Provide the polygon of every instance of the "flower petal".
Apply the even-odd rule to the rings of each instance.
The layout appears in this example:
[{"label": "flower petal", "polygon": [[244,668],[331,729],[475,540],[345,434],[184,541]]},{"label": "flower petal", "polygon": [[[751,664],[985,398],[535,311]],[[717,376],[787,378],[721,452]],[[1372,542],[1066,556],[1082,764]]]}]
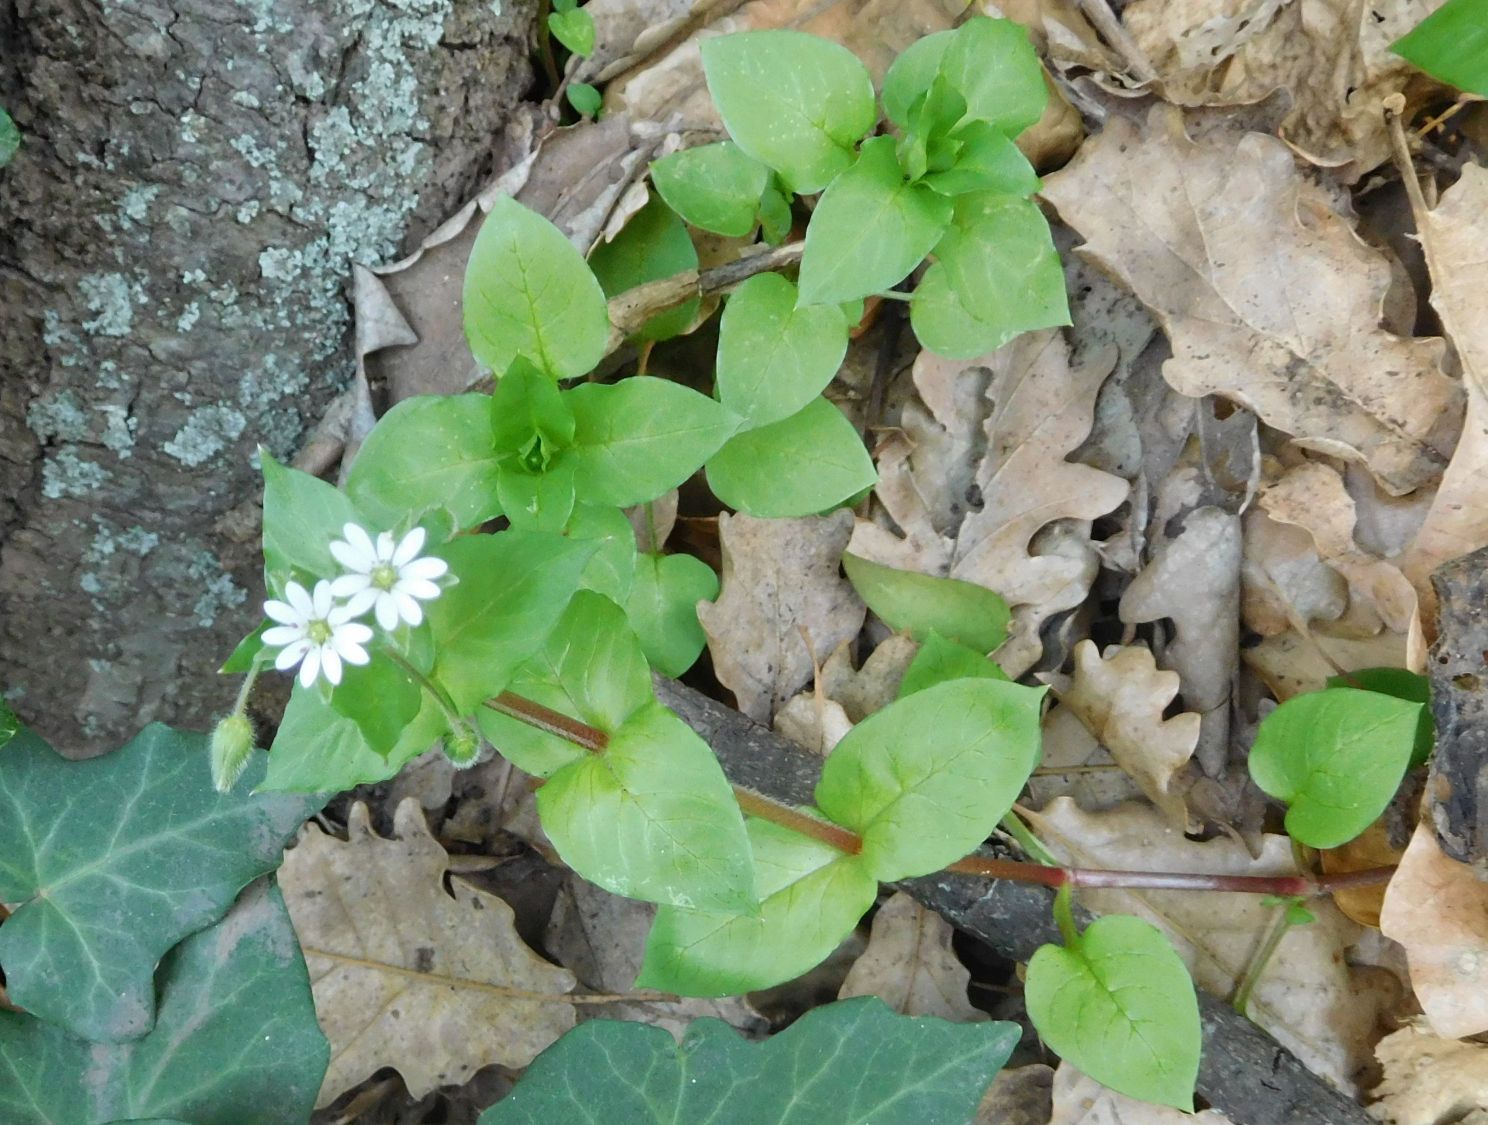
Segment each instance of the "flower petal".
[{"label": "flower petal", "polygon": [[379,625],[386,631],[391,631],[397,628],[399,621],[398,603],[391,592],[382,592],[377,597],[375,609],[375,614]]},{"label": "flower petal", "polygon": [[286,646],[305,638],[305,631],[302,625],[286,625],[275,626],[265,631],[262,636],[264,644],[275,647]]},{"label": "flower petal", "polygon": [[324,676],[333,686],[340,684],[342,677],[342,663],[339,654],[330,645],[321,647],[320,655]]},{"label": "flower petal", "polygon": [[289,669],[299,662],[312,647],[307,638],[292,643],[281,651],[275,659],[275,666],[277,670],[283,671]]},{"label": "flower petal", "polygon": [[314,618],[325,620],[334,608],[334,599],[329,581],[323,579],[317,582],[313,594],[313,602]]},{"label": "flower petal", "polygon": [[403,537],[392,554],[391,559],[393,567],[401,567],[411,562],[418,556],[424,545],[426,533],[422,527],[415,527]]},{"label": "flower petal", "polygon": [[428,580],[436,579],[444,575],[448,570],[448,565],[445,560],[433,557],[417,559],[401,567],[399,571],[399,577],[403,579],[414,578]]},{"label": "flower petal", "polygon": [[376,560],[350,544],[336,539],[329,544],[329,549],[335,560],[349,571],[364,575],[370,572],[374,565]]},{"label": "flower petal", "polygon": [[351,638],[338,634],[332,638],[332,644],[337,654],[348,663],[355,665],[365,665],[370,662],[370,657],[363,647]]},{"label": "flower petal", "polygon": [[422,609],[418,602],[401,590],[396,590],[392,595],[397,598],[398,611],[403,620],[412,626],[417,626],[422,621],[423,615]]},{"label": "flower petal", "polygon": [[268,600],[263,603],[263,610],[266,616],[282,624],[288,625],[303,624],[305,617],[296,611],[294,607],[287,602],[275,600]]},{"label": "flower petal", "polygon": [[351,573],[340,576],[331,582],[331,593],[338,598],[349,598],[363,590],[367,589],[371,584],[370,575],[365,573]]},{"label": "flower petal", "polygon": [[310,646],[300,667],[299,680],[302,686],[307,689],[312,686],[320,670],[321,656],[321,650],[315,646]]},{"label": "flower petal", "polygon": [[298,616],[298,620],[308,620],[313,614],[313,602],[309,593],[302,585],[294,581],[289,581],[285,587],[286,600]]},{"label": "flower petal", "polygon": [[408,595],[423,600],[430,600],[438,598],[442,592],[440,587],[429,581],[421,579],[414,578],[400,580],[395,587],[396,592],[403,595]]},{"label": "flower petal", "polygon": [[360,645],[369,642],[374,634],[370,627],[360,622],[345,623],[334,630],[333,637],[347,637],[352,643]]},{"label": "flower petal", "polygon": [[346,603],[333,609],[327,616],[328,623],[334,628],[349,622],[365,613],[372,606],[379,595],[379,591],[369,585],[351,596]]},{"label": "flower petal", "polygon": [[383,532],[378,535],[376,543],[376,557],[379,562],[390,562],[395,548],[395,542],[390,532]]},{"label": "flower petal", "polygon": [[367,564],[365,569],[370,570],[376,559],[375,547],[369,534],[357,524],[348,522],[343,527],[343,533],[346,543],[358,553],[359,557],[365,559]]}]

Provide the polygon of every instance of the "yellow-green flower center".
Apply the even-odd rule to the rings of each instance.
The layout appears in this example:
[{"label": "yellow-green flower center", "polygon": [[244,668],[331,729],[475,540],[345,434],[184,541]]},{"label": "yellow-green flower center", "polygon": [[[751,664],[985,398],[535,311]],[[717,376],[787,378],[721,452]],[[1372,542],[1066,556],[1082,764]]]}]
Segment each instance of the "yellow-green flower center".
[{"label": "yellow-green flower center", "polygon": [[370,574],[370,578],[372,585],[381,590],[387,591],[392,589],[398,581],[398,572],[391,564],[383,563],[375,567]]},{"label": "yellow-green flower center", "polygon": [[310,622],[307,627],[306,634],[309,640],[316,645],[323,645],[332,639],[333,631],[327,620],[319,619]]}]

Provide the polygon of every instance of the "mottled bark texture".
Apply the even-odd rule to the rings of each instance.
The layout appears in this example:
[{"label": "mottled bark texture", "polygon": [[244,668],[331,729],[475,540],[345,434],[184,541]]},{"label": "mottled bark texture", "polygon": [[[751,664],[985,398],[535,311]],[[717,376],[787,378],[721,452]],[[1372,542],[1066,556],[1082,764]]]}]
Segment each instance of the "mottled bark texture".
[{"label": "mottled bark texture", "polygon": [[0,0],[0,97],[25,136],[18,156],[0,175],[0,684],[20,714],[72,753],[105,749],[153,718],[204,728],[234,690],[213,673],[236,639],[255,624],[262,583],[252,500],[258,488],[255,446],[287,458],[353,372],[347,286],[353,261],[384,262],[422,237],[490,172],[492,140],[529,86],[533,0]]},{"label": "mottled bark texture", "polygon": [[1431,682],[1431,701],[1436,733],[1436,749],[1429,768],[1425,803],[1442,850],[1454,859],[1472,865],[1480,878],[1488,878],[1488,683],[1488,549],[1483,549],[1443,565],[1431,577],[1439,601],[1438,634],[1428,666]]}]

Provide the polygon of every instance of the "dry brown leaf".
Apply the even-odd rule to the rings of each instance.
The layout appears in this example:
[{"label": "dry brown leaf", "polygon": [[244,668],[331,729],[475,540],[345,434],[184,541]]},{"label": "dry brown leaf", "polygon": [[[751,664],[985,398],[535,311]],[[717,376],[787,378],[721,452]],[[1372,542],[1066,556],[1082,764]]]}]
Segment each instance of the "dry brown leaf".
[{"label": "dry brown leaf", "polygon": [[1362,4],[1352,0],[1136,0],[1123,10],[1123,20],[1134,40],[1161,75],[1161,90],[1169,100],[1182,105],[1235,106],[1257,104],[1278,88],[1286,91],[1294,106],[1282,126],[1282,136],[1315,163],[1339,167],[1339,174],[1351,182],[1388,158],[1389,144],[1381,104],[1391,93],[1405,93],[1417,107],[1442,88],[1387,48],[1428,15],[1444,0],[1401,0],[1388,4]]},{"label": "dry brown leaf", "polygon": [[1041,1063],[1000,1070],[979,1104],[974,1125],[1048,1125],[1050,1118],[1053,1069]]},{"label": "dry brown leaf", "polygon": [[1096,395],[1115,362],[1114,348],[1101,348],[1083,364],[1073,364],[1061,333],[1050,331],[1027,334],[989,355],[962,365],[962,371],[989,371],[963,379],[985,380],[986,396],[994,405],[985,423],[985,451],[974,473],[983,506],[965,516],[953,541],[941,529],[955,526],[957,510],[965,511],[966,494],[939,492],[940,511],[933,510],[919,482],[937,480],[945,464],[973,447],[965,429],[964,396],[945,392],[946,366],[933,363],[915,369],[933,389],[927,402],[945,434],[943,457],[932,455],[923,471],[915,461],[917,451],[887,471],[880,456],[881,481],[876,492],[892,522],[913,538],[902,538],[886,527],[859,520],[850,550],[878,562],[971,581],[1000,593],[1014,609],[1009,638],[995,656],[1010,676],[1022,675],[1043,653],[1038,634],[1043,621],[1084,601],[1099,564],[1089,536],[1089,521],[1118,507],[1127,495],[1128,483],[1115,475],[1064,459],[1089,435]]},{"label": "dry brown leaf", "polygon": [[1380,328],[1381,305],[1390,283],[1390,269],[1380,254],[1362,243],[1316,185],[1299,174],[1287,147],[1262,134],[1189,140],[1177,111],[1158,107],[1142,130],[1114,116],[1064,170],[1046,180],[1043,193],[1087,240],[1083,250],[1127,284],[1162,320],[1175,354],[1163,367],[1164,378],[1186,395],[1218,394],[1241,403],[1306,447],[1366,463],[1389,491],[1402,494],[1431,481],[1445,465],[1462,408],[1460,387],[1441,372],[1442,341],[1400,338]]},{"label": "dry brown leaf", "polygon": [[1420,822],[1386,891],[1380,922],[1382,932],[1406,948],[1412,986],[1434,1033],[1454,1039],[1488,1031],[1488,884],[1479,880],[1470,868],[1442,853],[1429,822]]},{"label": "dry brown leaf", "polygon": [[415,1099],[442,1085],[459,1085],[486,1064],[522,1067],[575,1023],[574,1007],[563,998],[576,985],[573,974],[538,957],[516,936],[511,908],[502,900],[451,877],[452,895],[442,887],[449,857],[429,833],[416,800],[406,799],[395,811],[395,837],[387,840],[373,833],[365,804],[354,804],[348,819],[348,840],[342,841],[309,824],[277,876],[307,961],[318,1019],[332,1046],[331,1061],[316,1106],[323,1107],[382,1067],[396,1067]]},{"label": "dry brown leaf", "polygon": [[1238,664],[1239,581],[1241,554],[1240,519],[1218,507],[1202,507],[1188,513],[1177,536],[1159,542],[1148,565],[1130,582],[1118,606],[1121,621],[1132,624],[1172,619],[1176,633],[1164,650],[1162,664],[1180,673],[1185,706],[1200,716],[1201,726],[1196,756],[1210,777],[1221,776],[1229,754],[1229,704]]},{"label": "dry brown leaf", "polygon": [[775,732],[790,740],[807,752],[826,757],[852,728],[854,724],[841,704],[813,691],[806,691],[795,696],[776,712],[772,726]]},{"label": "dry brown leaf", "polygon": [[868,656],[860,669],[853,669],[850,645],[840,645],[826,661],[821,670],[822,689],[826,697],[839,703],[851,722],[856,723],[886,706],[896,698],[904,675],[919,650],[919,644],[905,634],[893,634],[878,644]]},{"label": "dry brown leaf", "polygon": [[[1321,850],[1318,857],[1321,870],[1327,875],[1370,870],[1398,865],[1403,853],[1402,848],[1391,843],[1391,822],[1395,819],[1388,814],[1369,825],[1362,834],[1337,847]],[[1334,891],[1332,898],[1336,906],[1352,920],[1366,926],[1378,928],[1381,920],[1381,910],[1386,889],[1384,883],[1362,886],[1341,888]]]},{"label": "dry brown leaf", "polygon": [[1276,636],[1294,629],[1304,629],[1314,620],[1332,621],[1341,617],[1348,607],[1348,584],[1340,574],[1320,559],[1313,537],[1301,528],[1276,521],[1259,508],[1252,507],[1242,519],[1241,620],[1247,628],[1264,637]]},{"label": "dry brown leaf", "polygon": [[1295,631],[1264,638],[1258,643],[1241,650],[1241,657],[1280,702],[1306,692],[1322,690],[1331,676],[1366,668],[1407,666],[1407,638],[1386,631],[1367,638],[1331,635],[1326,626],[1315,626],[1304,635]]},{"label": "dry brown leaf", "polygon": [[1109,752],[1070,709],[1057,705],[1047,709],[1041,724],[1041,761],[1027,785],[1034,806],[1046,804],[1059,796],[1069,796],[1083,809],[1097,812],[1143,796],[1136,782],[1116,764]]},{"label": "dry brown leaf", "polygon": [[956,1022],[970,1022],[988,1019],[987,1014],[971,1005],[966,996],[971,974],[950,948],[954,927],[904,892],[896,892],[875,914],[867,947],[851,968],[838,993],[840,999],[875,994],[898,1013],[909,1016],[931,1016]]},{"label": "dry brown leaf", "polygon": [[1292,468],[1262,491],[1259,504],[1274,520],[1305,529],[1312,536],[1321,560],[1345,577],[1349,590],[1348,624],[1366,636],[1377,632],[1381,626],[1403,635],[1410,631],[1416,611],[1417,600],[1414,588],[1397,567],[1360,549],[1354,538],[1355,504],[1338,472],[1319,462],[1306,462]]},{"label": "dry brown leaf", "polygon": [[1370,1108],[1371,1114],[1387,1125],[1480,1125],[1483,1108],[1488,1105],[1488,1047],[1476,1042],[1461,1042],[1437,1037],[1421,1027],[1407,1026],[1382,1039],[1376,1051],[1385,1075],[1372,1094],[1381,1100]]},{"label": "dry brown leaf", "polygon": [[816,660],[859,632],[867,609],[840,572],[840,560],[853,529],[853,513],[842,509],[829,516],[794,519],[758,519],[741,514],[719,516],[719,536],[722,553],[721,595],[714,603],[699,602],[698,610],[719,681],[735,694],[740,710],[758,722],[768,723],[778,708],[812,678]]},{"label": "dry brown leaf", "polygon": [[1205,1125],[1229,1125],[1231,1119],[1219,1111],[1211,1109],[1194,1114],[1137,1100],[1108,1089],[1063,1060],[1052,1077],[1052,1114],[1047,1125],[1178,1125],[1196,1122]]},{"label": "dry brown leaf", "polygon": [[1111,753],[1114,759],[1180,831],[1187,826],[1188,814],[1182,792],[1175,788],[1175,778],[1192,756],[1199,739],[1201,720],[1197,713],[1185,712],[1164,720],[1164,711],[1179,693],[1179,675],[1158,669],[1150,652],[1144,646],[1108,646],[1103,655],[1091,640],[1081,641],[1074,650],[1075,670],[1070,684],[1059,692],[1059,699]]},{"label": "dry brown leaf", "polygon": [[[1382,970],[1350,970],[1343,953],[1361,931],[1325,900],[1308,903],[1317,921],[1289,931],[1257,984],[1248,1014],[1314,1070],[1351,1092],[1357,1075],[1370,1061],[1379,1012],[1395,998]],[[1297,873],[1288,837],[1264,835],[1259,857],[1253,859],[1242,845],[1226,836],[1202,842],[1187,839],[1150,806],[1131,804],[1103,813],[1085,813],[1066,798],[1027,818],[1034,832],[1063,862],[1086,867],[1269,875]],[[1098,913],[1133,913],[1164,929],[1191,970],[1198,986],[1224,997],[1234,989],[1273,918],[1274,908],[1263,905],[1262,895],[1089,889],[1079,892],[1080,903]]]},{"label": "dry brown leaf", "polygon": [[1488,544],[1488,320],[1483,311],[1483,296],[1488,287],[1488,170],[1468,163],[1459,182],[1447,190],[1434,211],[1417,210],[1417,226],[1433,282],[1431,299],[1456,350],[1464,371],[1468,408],[1462,435],[1424,523],[1400,565],[1420,595],[1423,614],[1433,635],[1436,597],[1429,580],[1431,572],[1444,563]]},{"label": "dry brown leaf", "polygon": [[[569,873],[555,898],[543,945],[595,992],[624,994],[631,989],[641,967],[645,942],[656,911],[655,905],[613,895]],[[768,1024],[743,996],[714,999],[682,998],[675,1000],[626,1000],[603,1004],[585,1004],[579,1008],[579,1019],[605,1018],[638,1021],[660,1026],[680,1038],[691,1020],[704,1017],[721,1019],[751,1038],[768,1032]]]}]

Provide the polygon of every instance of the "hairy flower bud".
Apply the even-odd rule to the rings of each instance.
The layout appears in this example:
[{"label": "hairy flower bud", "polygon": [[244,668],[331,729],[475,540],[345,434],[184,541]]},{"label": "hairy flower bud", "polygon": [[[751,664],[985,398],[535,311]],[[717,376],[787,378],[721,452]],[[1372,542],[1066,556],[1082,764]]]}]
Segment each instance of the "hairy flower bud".
[{"label": "hairy flower bud", "polygon": [[474,764],[480,752],[480,740],[474,730],[462,723],[444,738],[444,751],[449,758],[458,768],[465,768]]},{"label": "hairy flower bud", "polygon": [[229,792],[240,778],[254,749],[254,732],[250,721],[241,713],[234,713],[219,721],[211,736],[211,767],[214,786],[219,793]]}]

